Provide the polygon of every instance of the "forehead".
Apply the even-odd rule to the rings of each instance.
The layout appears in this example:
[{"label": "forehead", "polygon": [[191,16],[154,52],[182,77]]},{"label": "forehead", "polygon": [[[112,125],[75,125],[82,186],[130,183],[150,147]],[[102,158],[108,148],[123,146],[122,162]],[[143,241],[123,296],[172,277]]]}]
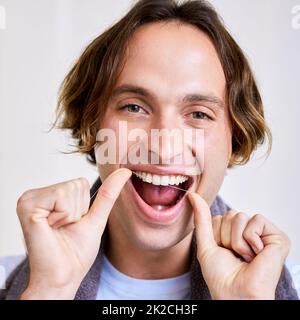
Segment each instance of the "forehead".
[{"label": "forehead", "polygon": [[203,32],[194,26],[186,24],[178,24],[178,22],[157,22],[145,25],[136,30],[129,42],[126,53],[124,67],[121,73],[117,84],[127,84],[140,85],[161,94],[177,94],[184,93],[188,90],[199,90],[206,93],[213,93],[223,98],[226,82],[222,66],[217,53],[213,44],[209,37]]}]

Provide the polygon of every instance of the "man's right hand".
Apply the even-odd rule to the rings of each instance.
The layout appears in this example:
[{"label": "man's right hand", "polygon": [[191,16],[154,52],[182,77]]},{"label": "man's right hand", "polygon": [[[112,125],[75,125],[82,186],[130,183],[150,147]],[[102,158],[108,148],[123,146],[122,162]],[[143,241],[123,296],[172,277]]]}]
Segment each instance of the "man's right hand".
[{"label": "man's right hand", "polygon": [[97,194],[92,206],[89,209],[90,199],[90,186],[86,179],[81,178],[53,185],[48,187],[26,191],[18,200],[17,211],[23,231],[29,258],[30,274],[28,288],[21,294],[21,299],[73,299],[83,279],[94,262],[100,247],[101,238],[107,222],[109,214],[123,187],[133,172],[127,169],[118,169],[105,179]]}]

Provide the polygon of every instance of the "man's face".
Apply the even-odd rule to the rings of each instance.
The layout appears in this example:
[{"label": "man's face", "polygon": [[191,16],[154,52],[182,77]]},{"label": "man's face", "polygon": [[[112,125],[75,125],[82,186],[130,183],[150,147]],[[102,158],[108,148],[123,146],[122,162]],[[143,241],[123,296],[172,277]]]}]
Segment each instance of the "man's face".
[{"label": "man's face", "polygon": [[[144,88],[149,93],[126,91],[113,95],[109,101],[105,115],[101,122],[101,128],[110,128],[116,133],[117,147],[127,145],[124,151],[117,150],[118,159],[124,158],[137,142],[132,141],[125,144],[126,137],[119,138],[119,121],[126,121],[128,131],[138,128],[147,132],[149,136],[152,129],[185,130],[201,131],[204,136],[204,144],[199,152],[204,153],[204,163],[201,167],[202,172],[194,176],[185,175],[185,164],[174,160],[179,155],[171,148],[169,155],[171,161],[169,165],[151,164],[137,165],[129,164],[106,164],[98,165],[101,180],[105,179],[111,172],[121,167],[127,167],[136,172],[143,172],[143,176],[132,178],[124,187],[109,217],[109,229],[120,238],[126,239],[140,248],[147,250],[157,250],[171,247],[178,243],[192,231],[194,226],[191,208],[185,195],[178,190],[168,186],[158,186],[152,175],[170,176],[161,183],[169,184],[181,175],[188,180],[176,186],[199,192],[207,202],[211,205],[222,183],[231,154],[231,126],[228,113],[225,76],[216,51],[210,39],[201,31],[190,25],[179,25],[174,22],[148,24],[138,29],[130,41],[127,52],[126,61],[115,88],[125,85]],[[162,148],[154,149],[149,142],[147,147],[149,154],[156,153],[162,158]],[[204,97],[200,100],[182,99],[193,93]],[[197,146],[186,146],[191,154],[195,153]],[[146,178],[151,180],[144,181],[140,178]]]}]

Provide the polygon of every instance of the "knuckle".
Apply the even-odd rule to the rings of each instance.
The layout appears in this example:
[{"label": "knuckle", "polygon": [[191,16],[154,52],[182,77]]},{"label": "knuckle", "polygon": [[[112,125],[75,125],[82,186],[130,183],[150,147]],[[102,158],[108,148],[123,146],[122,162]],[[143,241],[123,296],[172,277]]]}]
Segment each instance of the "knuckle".
[{"label": "knuckle", "polygon": [[81,216],[83,216],[87,214],[89,210],[90,205],[90,201],[89,199],[91,198],[87,197],[85,201],[82,203],[81,212]]},{"label": "knuckle", "polygon": [[31,190],[28,190],[22,193],[18,200],[18,202],[21,202],[25,200],[30,197],[33,193],[33,190],[29,189]]},{"label": "knuckle", "polygon": [[65,197],[66,195],[66,190],[64,186],[60,186],[56,188],[53,191],[54,194],[57,199],[60,199]]},{"label": "knuckle", "polygon": [[81,177],[76,179],[68,181],[68,188],[69,192],[73,193],[75,192],[80,193],[89,192],[90,187],[87,179],[83,177]]},{"label": "knuckle", "polygon": [[77,215],[73,218],[73,222],[79,222],[81,219],[83,215],[82,214],[78,214],[80,215]]},{"label": "knuckle", "polygon": [[228,220],[232,218],[233,216],[234,218],[235,212],[232,210],[228,210],[230,211],[225,212],[223,216],[224,221],[225,220]]},{"label": "knuckle", "polygon": [[214,215],[216,216],[212,216],[212,221],[215,222],[220,222],[218,221],[222,220],[222,216],[220,215]]},{"label": "knuckle", "polygon": [[73,179],[64,182],[58,185],[57,186],[55,189],[58,189],[65,190],[60,192],[70,193],[73,193],[78,189],[79,185],[78,179]]},{"label": "knuckle", "polygon": [[227,219],[230,213],[230,211],[226,211],[223,215],[222,217],[224,220]]},{"label": "knuckle", "polygon": [[30,208],[28,204],[28,201],[18,201],[17,206],[17,210],[16,208],[17,214],[19,217],[23,215],[24,214],[29,211]]},{"label": "knuckle", "polygon": [[20,210],[24,203],[25,202],[22,198],[22,195],[17,201],[17,205],[16,208],[17,206],[17,211]]},{"label": "knuckle", "polygon": [[28,200],[32,194],[32,190],[27,190],[18,198],[17,203],[17,214],[19,215],[29,210],[29,205]]},{"label": "knuckle", "polygon": [[114,198],[113,194],[106,188],[100,188],[98,192],[100,195],[102,197],[109,200],[113,200]]},{"label": "knuckle", "polygon": [[81,193],[83,197],[82,208],[82,209],[84,212],[88,211],[89,206],[90,202],[90,185],[87,179],[82,177],[78,179],[81,185]]},{"label": "knuckle", "polygon": [[231,244],[230,237],[229,238],[228,234],[221,230],[220,237],[221,242],[222,246],[226,247],[227,248],[231,248]]},{"label": "knuckle", "polygon": [[221,237],[221,242],[223,247],[230,249],[232,248],[230,240],[226,238]]},{"label": "knuckle", "polygon": [[252,237],[253,233],[253,231],[249,228],[246,227],[242,234],[242,236],[246,239],[248,239]]},{"label": "knuckle", "polygon": [[237,241],[233,243],[232,242],[232,247],[234,251],[240,254],[246,254],[247,252],[247,250],[244,245],[242,241]]},{"label": "knuckle", "polygon": [[265,221],[265,217],[261,214],[257,213],[259,214],[255,214],[252,219],[253,219],[253,221],[257,222],[261,222]]},{"label": "knuckle", "polygon": [[290,239],[285,233],[281,232],[279,236],[280,240],[280,241],[285,248],[287,248],[287,250],[290,250],[291,245],[291,241]]},{"label": "knuckle", "polygon": [[78,178],[78,180],[83,187],[84,189],[88,189],[89,191],[90,187],[89,183],[87,179],[83,177],[79,177],[81,178]]},{"label": "knuckle", "polygon": [[70,223],[76,221],[77,219],[77,217],[70,214],[65,218],[65,222],[68,223]]},{"label": "knuckle", "polygon": [[244,225],[244,221],[245,223],[248,219],[246,214],[242,212],[240,212],[236,214],[235,215],[232,219],[232,226],[235,228],[240,227],[238,226]]},{"label": "knuckle", "polygon": [[73,179],[75,180],[72,180],[67,183],[68,189],[71,192],[73,192],[79,189],[80,189],[81,184],[78,179]]},{"label": "knuckle", "polygon": [[60,226],[61,224],[62,226],[68,224],[72,223],[72,221],[73,223],[75,219],[73,218],[71,214],[67,214],[65,218],[60,222]]},{"label": "knuckle", "polygon": [[248,217],[246,213],[242,212],[237,212],[239,213],[236,213],[235,217],[234,217],[236,221],[239,221],[237,222],[248,220]]},{"label": "knuckle", "polygon": [[36,212],[32,212],[31,214],[27,216],[27,221],[30,222],[31,225],[37,224],[40,219],[36,216]]}]

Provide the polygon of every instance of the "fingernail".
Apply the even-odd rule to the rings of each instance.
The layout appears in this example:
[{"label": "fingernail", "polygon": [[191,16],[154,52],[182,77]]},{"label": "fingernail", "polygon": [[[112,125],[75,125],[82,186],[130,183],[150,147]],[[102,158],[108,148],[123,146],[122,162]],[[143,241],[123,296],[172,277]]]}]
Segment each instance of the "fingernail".
[{"label": "fingernail", "polygon": [[126,168],[120,168],[116,170],[112,173],[113,175],[121,171],[127,171],[127,173],[131,175],[132,173],[132,171],[130,169]]},{"label": "fingernail", "polygon": [[188,192],[187,194],[190,201],[193,202],[195,201],[195,197],[194,192]]},{"label": "fingernail", "polygon": [[257,245],[259,244],[254,244],[252,247],[255,253],[255,254],[259,254],[262,250],[263,249],[263,245],[261,246]]},{"label": "fingernail", "polygon": [[198,194],[194,192],[190,191],[187,192],[187,193],[189,197],[193,198],[194,199]]},{"label": "fingernail", "polygon": [[253,257],[249,255],[243,255],[243,259],[247,262],[251,262],[253,259]]},{"label": "fingernail", "polygon": [[121,171],[125,171],[128,175],[128,179],[132,174],[132,171],[130,169],[124,168],[120,168],[118,169],[117,169],[110,174],[110,175],[106,177],[104,181],[109,177],[111,178],[113,177]]}]

